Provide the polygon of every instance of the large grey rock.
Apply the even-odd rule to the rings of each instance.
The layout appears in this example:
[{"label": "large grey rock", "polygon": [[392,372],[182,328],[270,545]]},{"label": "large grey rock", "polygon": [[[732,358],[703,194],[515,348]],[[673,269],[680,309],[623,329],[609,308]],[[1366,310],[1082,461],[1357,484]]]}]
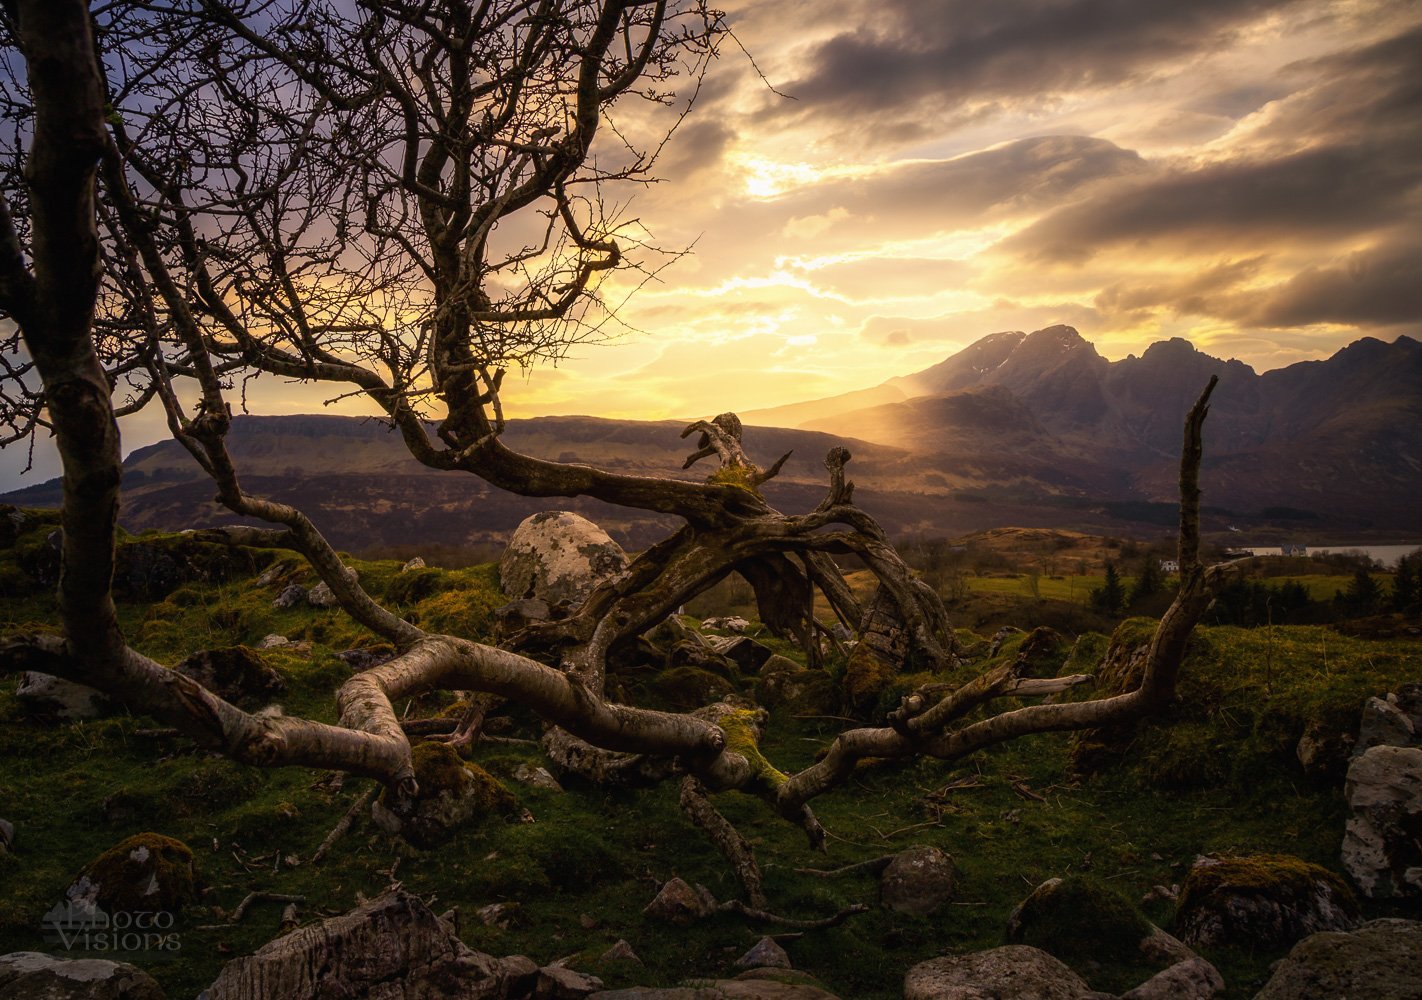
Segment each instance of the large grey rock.
[{"label": "large grey rock", "polygon": [[1328,932],[1315,934],[1299,942],[1275,968],[1274,973],[1254,1000],[1418,1000],[1422,995],[1422,922],[1392,919],[1370,921],[1352,933]]},{"label": "large grey rock", "polygon": [[337,997],[360,997],[375,1000],[441,1000],[452,997],[498,998],[529,994],[539,970],[519,955],[504,960],[471,949],[417,897],[397,890],[366,903],[345,914],[282,935],[251,954],[228,962],[208,991],[208,1000],[326,1000]]},{"label": "large grey rock", "polygon": [[95,689],[44,673],[28,671],[22,674],[14,694],[25,709],[34,714],[54,718],[78,720],[100,718],[110,713],[113,704],[105,695]]},{"label": "large grey rock", "polygon": [[324,580],[306,593],[306,601],[310,606],[318,608],[330,608],[335,607],[340,603],[331,587]]},{"label": "large grey rock", "polygon": [[956,872],[952,857],[934,846],[917,845],[908,848],[895,856],[882,873],[880,885],[880,901],[883,906],[894,911],[920,916],[931,914],[946,904],[953,896],[956,884]]},{"label": "large grey rock", "polygon": [[1356,759],[1349,768],[1344,791],[1352,814],[1346,825],[1342,851],[1342,865],[1366,897],[1378,898],[1422,896],[1422,749],[1391,746],[1375,746]]},{"label": "large grey rock", "polygon": [[1225,984],[1217,968],[1199,956],[1170,966],[1140,985],[1122,995],[1120,1000],[1208,1000],[1224,990]]},{"label": "large grey rock", "polygon": [[35,952],[17,952],[0,956],[0,995],[7,1000],[163,1000],[164,994],[155,980],[144,971],[132,965],[100,959],[67,959]]},{"label": "large grey rock", "polygon": [[1316,865],[1283,855],[1263,855],[1246,857],[1202,858],[1195,863],[1183,884],[1176,919],[1177,934],[1186,944],[1197,947],[1231,946],[1253,948],[1273,948],[1287,946],[1309,934],[1327,930],[1351,930],[1361,921],[1355,898],[1340,877]]},{"label": "large grey rock", "polygon": [[1039,1000],[1076,1000],[1091,992],[1087,983],[1063,963],[1042,950],[1022,945],[1010,945],[989,950],[928,960],[910,968],[903,983],[905,1000]]},{"label": "large grey rock", "polygon": [[601,528],[575,513],[552,511],[532,515],[519,525],[499,563],[501,588],[513,599],[538,598],[553,606],[561,601],[580,602],[598,585],[624,571],[629,563],[625,552]]}]

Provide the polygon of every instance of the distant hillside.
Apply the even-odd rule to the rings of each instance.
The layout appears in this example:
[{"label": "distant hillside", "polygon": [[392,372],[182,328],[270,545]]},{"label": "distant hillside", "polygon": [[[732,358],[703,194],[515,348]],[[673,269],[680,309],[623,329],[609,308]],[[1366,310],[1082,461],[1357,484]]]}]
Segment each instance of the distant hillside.
[{"label": "distant hillside", "polygon": [[[1069,326],[991,335],[933,367],[862,393],[745,414],[747,451],[763,466],[794,450],[780,477],[767,485],[767,498],[782,510],[808,510],[825,495],[824,455],[839,443],[850,447],[857,499],[896,536],[950,536],[1002,526],[1065,528],[1102,534],[1147,536],[1167,532],[1175,520],[1176,468],[1182,416],[1212,372],[1222,375],[1206,430],[1205,492],[1207,530],[1331,534],[1415,530],[1422,475],[1422,344],[1405,336],[1392,344],[1362,339],[1326,361],[1304,363],[1260,376],[1239,362],[1213,359],[1180,340],[1155,344],[1141,356],[1110,364]],[[539,509],[574,509],[595,520],[626,545],[639,549],[671,531],[675,520],[585,500],[520,498],[489,487],[475,476],[432,471],[410,458],[399,437],[372,419],[304,416],[238,417],[228,440],[247,490],[300,506],[337,545],[355,552],[436,544],[460,547],[502,543],[522,518]],[[570,416],[511,421],[505,438],[512,447],[546,459],[590,464],[627,473],[701,479],[711,468],[680,469],[689,448],[679,424]],[[233,521],[213,500],[213,487],[175,442],[135,450],[126,460],[122,520],[130,530],[185,528]],[[56,506],[60,497],[57,480],[0,497],[21,506]],[[795,428],[752,425],[789,416],[802,422]]]}]

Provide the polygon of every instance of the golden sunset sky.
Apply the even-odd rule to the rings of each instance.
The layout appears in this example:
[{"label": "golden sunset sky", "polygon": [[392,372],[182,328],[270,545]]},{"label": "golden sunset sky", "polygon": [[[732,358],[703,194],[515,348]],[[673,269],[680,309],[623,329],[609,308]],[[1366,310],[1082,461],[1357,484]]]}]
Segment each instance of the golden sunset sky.
[{"label": "golden sunset sky", "polygon": [[[1112,361],[1173,335],[1262,371],[1329,354],[1361,336],[1417,335],[1422,304],[1422,4],[1399,0],[735,0],[725,5],[734,34],[708,72],[695,107],[656,166],[660,183],[618,194],[633,199],[622,211],[662,248],[693,248],[618,309],[621,331],[610,344],[578,346],[566,361],[505,382],[505,408],[511,416],[575,413],[649,419],[698,417],[833,395],[927,367],[988,333],[1070,323]],[[248,395],[254,412],[372,412],[360,400],[323,408],[330,389],[265,380]],[[18,479],[21,454],[0,455],[0,487],[29,484],[57,473],[43,446],[33,473]],[[126,450],[164,437],[160,416],[146,413],[124,424]],[[619,304],[633,286],[622,276],[603,288],[607,301]]]},{"label": "golden sunset sky", "polygon": [[1113,361],[1172,335],[1261,371],[1327,355],[1359,337],[1416,333],[1422,314],[1422,7],[1414,3],[1131,0],[741,0],[728,6],[733,29],[780,98],[733,45],[728,45],[658,171],[666,181],[638,195],[633,211],[663,246],[694,245],[694,253],[634,296],[621,313],[634,332],[509,389],[511,411],[655,418],[709,415],[831,395],[921,369],[991,332],[1070,323]]}]

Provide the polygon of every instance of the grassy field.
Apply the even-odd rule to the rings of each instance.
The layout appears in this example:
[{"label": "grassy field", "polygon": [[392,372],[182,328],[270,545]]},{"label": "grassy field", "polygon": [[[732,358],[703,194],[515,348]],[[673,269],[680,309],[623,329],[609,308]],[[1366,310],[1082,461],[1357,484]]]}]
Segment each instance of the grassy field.
[{"label": "grassy field", "polygon": [[[224,917],[251,890],[304,895],[303,921],[340,912],[397,881],[439,910],[457,907],[468,944],[496,954],[523,953],[542,963],[569,956],[613,986],[660,985],[724,974],[766,930],[728,914],[680,931],[643,917],[641,909],[673,874],[705,885],[721,900],[738,894],[725,861],[679,811],[675,782],[644,791],[614,791],[571,783],[563,794],[533,789],[511,780],[516,766],[540,759],[533,745],[482,745],[472,758],[506,783],[533,822],[488,816],[436,850],[415,850],[362,821],[318,867],[307,859],[366,783],[350,778],[338,792],[319,774],[300,768],[261,771],[216,758],[177,738],[147,735],[152,720],[127,715],[67,725],[28,717],[0,679],[0,814],[16,824],[15,853],[0,856],[0,950],[50,949],[39,937],[40,918],[86,863],[125,836],[150,830],[180,838],[194,849],[206,894],[178,918],[182,947],[169,961],[146,964],[172,997],[191,996],[211,982],[223,962],[276,936],[279,906],[259,903],[235,926]],[[911,917],[876,908],[838,928],[811,931],[785,942],[793,961],[844,998],[899,998],[905,969],[933,955],[1002,945],[1007,914],[1046,877],[1088,872],[1135,901],[1154,885],[1178,883],[1198,853],[1286,852],[1337,870],[1345,807],[1337,784],[1313,785],[1302,777],[1292,750],[1306,724],[1354,727],[1361,700],[1417,676],[1418,643],[1360,641],[1320,628],[1202,629],[1193,643],[1178,705],[1164,718],[1119,736],[1083,768],[1080,742],[1062,734],[1030,738],[949,766],[933,760],[864,766],[848,785],[814,803],[830,835],[828,857],[810,850],[802,834],[753,798],[727,792],[716,803],[755,846],[774,911],[817,918],[854,902],[876,902],[876,881],[862,874],[825,879],[802,873],[880,856],[916,843],[936,844],[954,856],[962,881],[954,903],[930,917]],[[287,679],[286,712],[334,722],[333,690],[350,674],[335,652],[375,641],[337,611],[270,608],[281,583],[311,577],[295,563],[279,581],[260,587],[249,572],[221,584],[188,584],[156,604],[122,603],[123,620],[140,649],[169,663],[198,648],[255,643],[273,631],[312,643],[308,652],[266,651],[261,656]],[[395,562],[358,563],[365,586],[430,626],[481,635],[500,597],[491,566],[401,574]],[[843,724],[784,712],[773,717],[762,749],[782,769],[807,766]],[[23,543],[0,554],[0,623],[5,631],[53,626],[53,605],[45,587],[18,588]],[[1279,954],[1223,949],[1210,952],[1237,998],[1251,996]],[[1129,963],[1082,969],[1096,988],[1122,990],[1150,972]],[[1088,635],[1062,646],[1061,671],[1078,670],[1105,650],[1106,636]],[[630,941],[646,967],[598,966],[596,957],[620,937]],[[518,915],[507,930],[482,925],[472,911],[501,900],[518,903]],[[436,713],[452,696],[430,695],[407,707],[412,718]],[[537,720],[514,710],[508,733],[535,739]],[[1168,928],[1174,916],[1169,903],[1154,903],[1146,915]],[[1122,638],[1142,639],[1151,625],[1139,619],[1122,625]],[[1399,912],[1372,904],[1373,916]],[[998,655],[1015,656],[1017,638]]]}]

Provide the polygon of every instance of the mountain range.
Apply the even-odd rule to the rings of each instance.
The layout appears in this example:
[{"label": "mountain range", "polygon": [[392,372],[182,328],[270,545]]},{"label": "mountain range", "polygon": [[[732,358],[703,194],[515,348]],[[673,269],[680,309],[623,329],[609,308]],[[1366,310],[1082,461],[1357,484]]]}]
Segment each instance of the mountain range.
[{"label": "mountain range", "polygon": [[[1072,327],[1055,326],[1036,331],[992,333],[930,368],[848,394],[743,413],[748,453],[764,466],[792,448],[795,455],[766,489],[768,500],[784,511],[812,507],[825,492],[824,455],[837,444],[850,447],[857,499],[895,535],[950,536],[1002,525],[1061,527],[1106,534],[1156,535],[1173,525],[1182,417],[1213,373],[1220,376],[1205,434],[1206,529],[1241,528],[1255,535],[1409,533],[1422,525],[1422,345],[1405,335],[1390,344],[1365,337],[1330,357],[1260,374],[1239,361],[1214,359],[1180,338],[1157,343],[1141,354],[1110,363]],[[300,505],[338,546],[354,551],[439,545],[457,548],[501,543],[522,518],[540,509],[578,509],[631,548],[644,546],[671,529],[673,521],[588,500],[528,500],[491,488],[473,476],[431,471],[410,458],[399,438],[375,421],[341,416],[238,416],[228,440],[247,491]],[[634,473],[697,479],[708,470],[679,468],[690,447],[679,436],[683,424],[567,416],[509,421],[507,444],[533,455]],[[184,528],[232,521],[212,500],[213,488],[176,442],[164,442],[134,451],[126,460],[122,520],[130,530]],[[0,497],[19,505],[54,506],[60,498],[57,479]]]}]

